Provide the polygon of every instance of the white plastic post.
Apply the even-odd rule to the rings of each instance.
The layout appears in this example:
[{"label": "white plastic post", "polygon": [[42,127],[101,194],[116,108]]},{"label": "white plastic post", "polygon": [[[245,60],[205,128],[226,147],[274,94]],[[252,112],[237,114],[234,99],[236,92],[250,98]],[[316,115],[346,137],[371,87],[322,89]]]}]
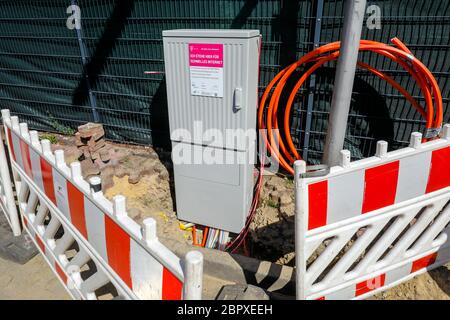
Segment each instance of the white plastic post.
[{"label": "white plastic post", "polygon": [[377,142],[376,149],[376,156],[380,158],[384,158],[387,154],[388,148],[388,143],[385,141],[381,140]]},{"label": "white plastic post", "polygon": [[442,137],[444,139],[445,139],[449,140],[450,138],[450,124],[446,124],[443,126]]},{"label": "white plastic post", "polygon": [[152,242],[157,239],[156,226],[156,221],[152,218],[146,218],[143,222],[143,235],[144,239],[146,242],[148,244]]},{"label": "white plastic post", "polygon": [[60,168],[64,167],[65,163],[64,152],[63,150],[55,150],[54,155],[55,153],[55,157],[56,167]]},{"label": "white plastic post", "polygon": [[[0,139],[0,170],[1,180],[6,200],[6,204],[8,212],[4,214],[8,214],[11,225],[12,231],[15,236],[21,236],[21,227],[18,214],[12,187],[11,178],[9,169],[9,165],[6,157],[4,145],[2,139]],[[4,109],[1,113],[3,114]]]},{"label": "white plastic post", "polygon": [[80,162],[76,161],[70,164],[72,180],[77,181],[80,179],[82,179],[82,175],[81,166]]},{"label": "white plastic post", "polygon": [[29,132],[30,140],[31,143],[33,147],[37,149],[41,152],[42,150],[39,138],[38,132],[34,130],[33,130]]},{"label": "white plastic post", "polygon": [[20,130],[20,134],[23,138],[26,141],[30,141],[29,130],[28,132],[28,127],[27,123],[20,123],[19,126]]},{"label": "white plastic post", "polygon": [[410,141],[410,145],[409,146],[416,149],[420,147],[421,145],[422,138],[422,134],[418,132],[413,132],[411,135]]},{"label": "white plastic post", "polygon": [[190,251],[185,255],[184,275],[183,299],[188,300],[201,300],[202,296],[203,259],[203,255],[198,251]]},{"label": "white plastic post", "polygon": [[340,154],[340,158],[339,165],[344,168],[348,167],[350,165],[351,155],[350,151],[348,150],[341,150]]},{"label": "white plastic post", "polygon": [[303,300],[305,297],[304,283],[303,278],[306,272],[306,259],[303,255],[305,243],[305,235],[306,229],[305,214],[302,206],[307,204],[302,202],[306,199],[302,199],[302,183],[301,178],[304,173],[306,173],[306,162],[301,160],[294,161],[294,166],[295,198],[295,252],[296,274],[296,300]]},{"label": "white plastic post", "polygon": [[9,119],[11,119],[11,127],[15,130],[19,130],[19,118],[17,116],[13,116]]},{"label": "white plastic post", "polygon": [[115,216],[119,217],[123,217],[127,215],[126,208],[126,198],[122,195],[117,195],[113,197],[113,211]]},{"label": "white plastic post", "polygon": [[52,154],[51,153],[51,143],[48,139],[44,139],[42,140],[41,141],[42,147],[42,151],[44,155]]},{"label": "white plastic post", "polygon": [[2,109],[1,112],[3,123],[5,123],[5,120],[10,118],[10,110],[8,109]]}]

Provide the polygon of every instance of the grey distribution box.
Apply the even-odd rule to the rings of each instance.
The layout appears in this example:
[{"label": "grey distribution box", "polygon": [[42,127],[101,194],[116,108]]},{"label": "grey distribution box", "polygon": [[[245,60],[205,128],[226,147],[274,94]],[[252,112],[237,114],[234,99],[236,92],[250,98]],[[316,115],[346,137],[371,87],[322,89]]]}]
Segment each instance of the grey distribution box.
[{"label": "grey distribution box", "polygon": [[258,30],[169,30],[163,32],[165,70],[174,167],[177,213],[179,219],[237,233],[243,229],[252,201],[256,134],[256,116],[260,34]]}]

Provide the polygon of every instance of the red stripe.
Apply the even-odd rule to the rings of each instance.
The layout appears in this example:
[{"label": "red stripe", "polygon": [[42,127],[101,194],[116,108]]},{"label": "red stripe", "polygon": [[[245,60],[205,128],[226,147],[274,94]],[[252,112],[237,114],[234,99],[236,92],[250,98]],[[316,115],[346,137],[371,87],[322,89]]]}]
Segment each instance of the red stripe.
[{"label": "red stripe", "polygon": [[76,227],[79,232],[88,240],[88,235],[86,226],[84,206],[84,196],[71,182],[67,181],[67,188],[69,207],[71,219],[72,224]]},{"label": "red stripe", "polygon": [[356,289],[355,296],[359,296],[371,291],[372,291],[383,286],[384,286],[385,280],[385,274],[381,274],[381,275],[356,284]]},{"label": "red stripe", "polygon": [[40,157],[40,161],[42,176],[42,178],[44,186],[44,191],[48,198],[55,204],[56,204],[56,197],[55,197],[53,181],[52,167],[44,158]]},{"label": "red stripe", "polygon": [[174,275],[167,269],[163,266],[163,271],[162,294],[162,300],[181,300],[182,296],[182,282]]},{"label": "red stripe", "polygon": [[23,218],[23,222],[26,228],[28,225],[28,220],[24,217],[26,216],[22,216]]},{"label": "red stripe", "polygon": [[394,204],[396,194],[399,169],[399,160],[379,166],[371,168],[365,170],[365,186],[363,203],[362,208],[362,213],[365,213]]},{"label": "red stripe", "polygon": [[432,152],[431,164],[428,183],[427,184],[426,193],[432,192],[446,187],[450,186],[450,147],[439,149]]},{"label": "red stripe", "polygon": [[427,267],[431,265],[435,262],[437,257],[437,253],[434,253],[424,257],[417,260],[412,263],[411,272],[412,273]]},{"label": "red stripe", "polygon": [[328,187],[328,180],[315,183],[308,186],[308,195],[309,199],[308,201],[309,209],[308,226],[308,230],[320,227],[326,225],[327,221]]},{"label": "red stripe", "polygon": [[108,263],[116,272],[127,285],[132,288],[131,270],[130,261],[130,238],[128,234],[108,216],[105,213],[105,228],[106,246],[108,259]]},{"label": "red stripe", "polygon": [[11,153],[13,157],[13,160],[16,161],[16,157],[13,144],[11,129],[7,127],[6,126],[7,130],[9,143]]},{"label": "red stripe", "polygon": [[23,167],[24,170],[27,175],[28,176],[33,179],[33,175],[32,170],[30,155],[29,146],[22,138],[19,138],[21,153],[22,157]]},{"label": "red stripe", "polygon": [[325,300],[325,296],[322,296],[316,299],[317,300]]},{"label": "red stripe", "polygon": [[37,236],[35,238],[37,242],[38,246],[39,246],[43,253],[45,253],[45,246],[41,239]]},{"label": "red stripe", "polygon": [[65,284],[67,284],[67,277],[63,270],[61,268],[58,263],[55,262],[55,269],[60,278],[62,279]]}]

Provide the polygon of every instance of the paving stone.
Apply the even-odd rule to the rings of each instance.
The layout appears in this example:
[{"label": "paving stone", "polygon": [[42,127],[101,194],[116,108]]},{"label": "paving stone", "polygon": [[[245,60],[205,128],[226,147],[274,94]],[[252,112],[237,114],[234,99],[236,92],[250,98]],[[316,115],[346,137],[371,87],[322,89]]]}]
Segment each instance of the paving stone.
[{"label": "paving stone", "polygon": [[94,165],[94,163],[89,159],[85,159],[81,161],[81,167],[84,178],[92,175],[96,175],[100,173],[100,171],[98,167]]},{"label": "paving stone", "polygon": [[87,138],[92,137],[94,136],[99,138],[103,136],[104,136],[105,133],[102,124],[89,122],[85,124],[78,127],[78,132],[80,133],[80,137],[83,138]]},{"label": "paving stone", "polygon": [[107,149],[104,148],[99,151],[100,158],[103,162],[107,162],[108,161],[111,159],[110,153],[108,149]]}]

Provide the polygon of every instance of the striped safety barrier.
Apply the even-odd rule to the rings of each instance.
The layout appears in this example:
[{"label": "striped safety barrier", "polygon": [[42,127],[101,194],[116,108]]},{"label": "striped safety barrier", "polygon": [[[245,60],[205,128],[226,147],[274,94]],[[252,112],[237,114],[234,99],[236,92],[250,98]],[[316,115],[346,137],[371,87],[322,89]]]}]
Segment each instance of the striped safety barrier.
[{"label": "striped safety barrier", "polygon": [[[53,154],[48,140],[39,141],[37,131],[28,131],[27,123],[19,123],[18,117],[10,117],[9,110],[2,110],[2,116],[11,158],[12,167],[17,176],[15,181],[19,199],[19,207],[24,227],[34,239],[50,265],[73,297],[89,299],[98,298],[97,291],[106,286],[114,287],[115,296],[127,299],[197,299],[201,297],[202,259],[200,252],[190,252],[186,255],[184,263],[171,251],[159,242],[156,235],[156,222],[152,219],[146,219],[142,227],[127,215],[124,196],[119,195],[114,197],[112,202],[105,198],[102,192],[83,179],[79,162],[72,163],[70,167],[66,165],[63,150],[56,150]],[[86,277],[81,271],[90,262],[93,274]],[[75,257],[69,259],[67,255],[71,250]]]},{"label": "striped safety barrier", "polygon": [[450,125],[445,125],[441,138],[423,143],[421,133],[412,133],[409,147],[387,153],[387,143],[383,141],[378,142],[376,156],[350,163],[350,153],[346,150],[342,151],[340,165],[330,169],[330,173],[322,177],[308,177],[304,161],[295,162],[296,196],[296,260],[297,272],[296,279],[298,299],[362,299],[400,283],[419,273],[441,265],[450,261],[449,239],[450,203]]}]

